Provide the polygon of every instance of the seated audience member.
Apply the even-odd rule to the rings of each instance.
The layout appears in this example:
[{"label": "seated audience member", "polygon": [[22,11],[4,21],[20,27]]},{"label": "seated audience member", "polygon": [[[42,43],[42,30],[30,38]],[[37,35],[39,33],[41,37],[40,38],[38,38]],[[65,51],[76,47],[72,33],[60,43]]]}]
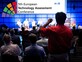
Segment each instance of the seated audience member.
[{"label": "seated audience member", "polygon": [[21,50],[17,44],[12,44],[11,38],[10,35],[6,34],[4,34],[3,38],[4,44],[5,45],[1,46],[0,50],[2,61],[3,62],[11,62],[9,61],[13,62],[11,61],[19,62],[19,59],[17,59],[20,54],[21,54]]},{"label": "seated audience member", "polygon": [[36,43],[37,39],[35,34],[31,33],[29,36],[29,40],[31,43],[31,45],[25,48],[24,56],[23,61],[24,62],[44,62],[45,57],[46,55],[44,50],[43,47],[37,45]]},{"label": "seated audience member", "polygon": [[55,17],[56,19],[57,25],[55,26],[46,27],[53,21],[52,19],[48,19],[48,20],[42,27],[41,25],[39,32],[40,30],[41,35],[47,37],[48,39],[48,53],[49,51],[48,60],[50,62],[67,62],[68,60],[68,53],[71,47],[71,40],[73,36],[72,32],[68,27],[64,25],[66,18],[66,14],[62,12],[57,12]]}]

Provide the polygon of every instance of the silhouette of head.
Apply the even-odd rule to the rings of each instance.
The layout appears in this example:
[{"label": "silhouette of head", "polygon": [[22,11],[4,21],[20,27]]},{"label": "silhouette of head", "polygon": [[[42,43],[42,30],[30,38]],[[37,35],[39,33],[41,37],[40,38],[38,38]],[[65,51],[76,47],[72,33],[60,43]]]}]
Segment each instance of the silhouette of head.
[{"label": "silhouette of head", "polygon": [[64,24],[66,19],[66,14],[62,12],[57,12],[55,17],[56,19],[57,24]]},{"label": "silhouette of head", "polygon": [[11,29],[10,32],[11,34],[15,34],[15,30],[13,29]]},{"label": "silhouette of head", "polygon": [[5,34],[4,33],[3,40],[6,44],[9,44],[11,41],[11,36],[7,34]]},{"label": "silhouette of head", "polygon": [[37,28],[34,26],[31,28],[34,30]]},{"label": "silhouette of head", "polygon": [[29,39],[32,44],[36,43],[37,39],[36,34],[31,33],[29,36]]},{"label": "silhouette of head", "polygon": [[23,27],[20,29],[23,31],[25,31],[25,28]]}]

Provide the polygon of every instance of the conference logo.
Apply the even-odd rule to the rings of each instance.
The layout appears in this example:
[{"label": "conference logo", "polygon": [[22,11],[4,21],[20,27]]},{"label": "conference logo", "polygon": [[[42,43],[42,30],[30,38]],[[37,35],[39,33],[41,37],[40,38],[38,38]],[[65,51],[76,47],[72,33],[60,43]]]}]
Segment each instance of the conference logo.
[{"label": "conference logo", "polygon": [[5,6],[2,13],[2,17],[10,17],[15,16],[13,15],[17,13],[17,2],[13,2],[8,4],[7,4],[6,8]]}]

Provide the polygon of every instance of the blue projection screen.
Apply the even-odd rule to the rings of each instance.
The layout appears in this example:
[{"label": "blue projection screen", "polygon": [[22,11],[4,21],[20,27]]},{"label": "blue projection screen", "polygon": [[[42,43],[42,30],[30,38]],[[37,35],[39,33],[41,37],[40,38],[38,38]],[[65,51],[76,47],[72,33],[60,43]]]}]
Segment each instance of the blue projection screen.
[{"label": "blue projection screen", "polygon": [[20,14],[55,14],[57,12],[61,12],[59,11],[66,12],[66,0],[17,0],[17,13]]},{"label": "blue projection screen", "polygon": [[[32,26],[41,25],[45,24],[48,19],[51,18],[53,19],[53,22],[50,24],[52,25],[56,24],[55,17],[55,13],[62,11],[63,12],[67,13],[67,0],[46,0],[48,1],[44,0],[16,0],[15,2],[11,2],[7,4],[6,5],[4,8],[2,13],[3,21],[2,23],[6,24],[9,28],[21,28],[21,26],[28,26],[28,28],[32,28]],[[5,14],[6,13],[8,14]]]},{"label": "blue projection screen", "polygon": [[[15,19],[15,23],[16,22],[20,25],[18,26],[25,25],[29,26],[29,28],[32,28],[32,26],[39,25],[37,24],[42,25],[50,18],[52,18],[54,21],[50,24],[53,25],[54,25],[54,22],[56,25],[55,17],[55,13],[60,12],[61,11],[66,13],[66,11],[67,1],[65,0],[46,0],[48,1],[44,0],[17,0],[17,15],[16,13],[15,17],[19,17]],[[21,18],[22,17],[24,18]]]}]

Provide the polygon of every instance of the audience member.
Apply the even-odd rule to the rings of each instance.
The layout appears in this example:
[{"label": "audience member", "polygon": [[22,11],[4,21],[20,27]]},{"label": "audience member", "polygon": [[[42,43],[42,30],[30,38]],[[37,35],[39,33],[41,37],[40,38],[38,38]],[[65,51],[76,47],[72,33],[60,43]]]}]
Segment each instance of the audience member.
[{"label": "audience member", "polygon": [[78,41],[78,46],[80,46],[81,48],[82,44],[82,30],[80,29],[79,28],[79,33],[78,38],[79,36]]},{"label": "audience member", "polygon": [[9,34],[8,29],[8,28],[4,23],[1,28],[2,30],[3,36],[6,32],[6,34]]},{"label": "audience member", "polygon": [[41,37],[41,39],[37,40],[36,44],[37,43],[39,45],[45,47],[43,46],[48,46],[48,39],[45,37]]},{"label": "audience member", "polygon": [[15,44],[16,44],[20,46],[20,39],[19,35],[17,35],[15,34],[15,30],[13,29],[10,30],[11,39],[14,45]]},{"label": "audience member", "polygon": [[49,60],[47,61],[52,62],[67,62],[68,61],[67,57],[68,59],[68,52],[71,46],[71,40],[73,36],[72,32],[69,28],[64,25],[66,18],[66,14],[62,12],[60,12],[56,13],[56,16],[55,16],[57,24],[56,26],[47,27],[52,21],[52,19],[49,19],[46,24],[44,24],[41,28],[40,26],[40,31],[42,36],[46,36],[48,39],[48,45],[49,57],[48,55]]},{"label": "audience member", "polygon": [[28,40],[29,31],[27,29],[26,31],[24,27],[20,28],[23,30],[20,32],[20,34],[22,37],[22,44],[23,50],[24,52],[25,47],[29,46],[30,44],[30,42]]},{"label": "audience member", "polygon": [[78,32],[78,28],[77,30],[75,26],[73,26],[72,29],[73,36],[78,36],[79,30]]},{"label": "audience member", "polygon": [[[21,50],[17,44],[12,44],[11,38],[10,35],[7,34],[4,34],[4,36],[3,36],[4,45],[3,46],[1,46],[1,48],[0,48],[1,58],[2,58],[2,62],[6,61],[7,59],[8,61],[12,59],[10,57],[14,57],[14,56],[18,58],[18,56],[21,54]],[[5,58],[5,57],[7,57]],[[3,58],[4,57],[4,58]],[[9,58],[8,57],[9,57]],[[14,59],[14,58],[13,58]],[[4,60],[5,59],[5,60]]]},{"label": "audience member", "polygon": [[37,39],[39,39],[39,33],[37,29],[36,30],[36,26],[33,26],[31,31],[29,32],[32,33],[33,33],[37,35]]},{"label": "audience member", "polygon": [[82,26],[79,24],[78,23],[77,29],[82,29]]},{"label": "audience member", "polygon": [[37,36],[37,31],[36,26],[33,26],[31,31],[29,32],[36,34]]},{"label": "audience member", "polygon": [[36,43],[37,39],[35,34],[31,33],[29,36],[29,39],[31,43],[31,45],[25,48],[24,59],[24,61],[22,62],[44,62],[45,57],[46,55],[44,50],[43,47],[37,45]]},{"label": "audience member", "polygon": [[9,34],[8,29],[8,27],[4,24],[3,23],[0,27],[0,47],[5,44],[3,43],[2,39],[5,33],[8,34]]},{"label": "audience member", "polygon": [[36,41],[36,42],[38,45],[43,47],[46,53],[47,56],[48,54],[48,48],[47,50],[48,43],[48,39],[45,37],[40,37],[42,38]]}]

